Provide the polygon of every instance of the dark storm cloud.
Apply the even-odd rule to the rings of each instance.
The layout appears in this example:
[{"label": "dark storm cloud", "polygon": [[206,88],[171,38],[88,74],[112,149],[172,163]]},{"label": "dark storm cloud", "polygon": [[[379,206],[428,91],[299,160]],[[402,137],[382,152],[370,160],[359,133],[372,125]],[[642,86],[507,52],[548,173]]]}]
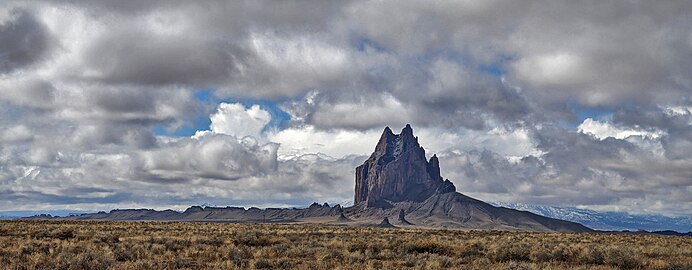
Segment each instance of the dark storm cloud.
[{"label": "dark storm cloud", "polygon": [[95,76],[90,76],[86,79],[118,84],[163,85],[170,84],[184,84],[202,87],[217,86],[227,79],[234,76],[238,71],[237,62],[247,57],[245,52],[231,44],[221,41],[207,41],[201,40],[197,37],[184,36],[174,37],[158,37],[144,31],[137,31],[138,27],[134,25],[121,33],[108,35],[95,43],[86,54],[87,62],[85,67],[98,71],[99,75]]},{"label": "dark storm cloud", "polygon": [[[115,84],[138,84],[153,85],[182,84],[200,88],[214,88],[227,95],[250,97],[280,97],[302,91],[293,87],[315,87],[301,65],[295,65],[287,69],[275,66],[263,57],[273,49],[273,40],[265,40],[265,36],[300,36],[327,30],[329,20],[347,1],[341,1],[337,3],[311,2],[309,10],[314,11],[307,13],[305,7],[294,2],[264,2],[208,1],[197,3],[182,1],[140,2],[120,1],[111,3],[73,1],[72,5],[79,10],[84,10],[89,19],[96,20],[108,29],[106,33],[100,34],[85,50],[85,66],[90,72],[86,75],[81,71],[72,75]],[[291,69],[296,70],[300,78],[291,78]],[[293,41],[285,40],[288,45]],[[323,83],[327,81],[316,79]]]},{"label": "dark storm cloud", "polygon": [[19,8],[14,8],[0,14],[0,73],[7,73],[26,67],[39,61],[46,57],[50,49],[55,45],[54,42],[45,26],[39,21],[31,11]]}]

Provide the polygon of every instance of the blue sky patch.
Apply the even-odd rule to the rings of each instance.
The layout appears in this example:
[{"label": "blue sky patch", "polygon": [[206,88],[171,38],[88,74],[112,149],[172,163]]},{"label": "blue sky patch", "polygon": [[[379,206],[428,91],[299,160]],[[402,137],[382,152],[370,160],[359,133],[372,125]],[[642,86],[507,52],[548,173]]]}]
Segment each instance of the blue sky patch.
[{"label": "blue sky patch", "polygon": [[290,115],[282,110],[279,105],[279,102],[259,99],[220,99],[216,97],[211,89],[204,89],[198,91],[194,94],[195,98],[200,102],[202,107],[197,114],[188,117],[183,125],[172,131],[166,123],[155,125],[152,131],[155,135],[160,136],[188,137],[193,135],[200,130],[209,130],[211,123],[209,115],[213,113],[221,102],[229,103],[241,103],[244,107],[249,108],[254,105],[259,105],[261,109],[269,112],[271,116],[271,120],[263,130],[264,131],[272,129],[284,129],[286,124],[290,119]]},{"label": "blue sky patch", "polygon": [[604,107],[596,107],[584,106],[575,102],[568,102],[567,107],[572,114],[576,117],[574,121],[569,125],[575,127],[576,127],[582,123],[585,119],[589,118],[600,121],[609,121],[612,117],[614,110],[610,108]]}]

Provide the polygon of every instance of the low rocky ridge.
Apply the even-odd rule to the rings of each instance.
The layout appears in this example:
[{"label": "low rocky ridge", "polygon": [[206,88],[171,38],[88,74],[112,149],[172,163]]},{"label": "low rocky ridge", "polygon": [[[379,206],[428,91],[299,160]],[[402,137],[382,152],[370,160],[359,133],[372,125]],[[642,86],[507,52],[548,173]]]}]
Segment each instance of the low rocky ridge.
[{"label": "low rocky ridge", "polygon": [[67,217],[63,219],[114,220],[176,220],[199,221],[241,222],[315,222],[356,226],[367,226],[390,227],[389,217],[396,218],[395,225],[400,226],[469,229],[489,229],[572,232],[588,232],[592,230],[578,223],[545,217],[529,212],[494,206],[458,193],[453,183],[441,177],[439,160],[435,154],[427,161],[425,151],[419,144],[409,124],[398,134],[394,134],[389,127],[385,128],[373,154],[361,165],[356,168],[354,205],[347,208],[314,203],[309,208],[273,208],[207,207],[193,206],[181,213],[170,210],[160,211],[146,209],[114,210],[108,213],[103,212]]},{"label": "low rocky ridge", "polygon": [[67,217],[64,219],[83,220],[120,220],[124,221],[128,220],[151,221],[174,221],[178,220],[195,221],[251,222],[289,222],[309,218],[334,216],[338,216],[344,211],[340,205],[330,206],[326,203],[322,205],[314,203],[309,208],[271,208],[263,209],[252,207],[247,209],[240,207],[209,207],[193,206],[187,209],[183,213],[170,210],[159,211],[148,209],[127,209],[123,210],[117,209],[111,211],[107,213],[103,212],[91,214],[84,214],[77,216]]}]

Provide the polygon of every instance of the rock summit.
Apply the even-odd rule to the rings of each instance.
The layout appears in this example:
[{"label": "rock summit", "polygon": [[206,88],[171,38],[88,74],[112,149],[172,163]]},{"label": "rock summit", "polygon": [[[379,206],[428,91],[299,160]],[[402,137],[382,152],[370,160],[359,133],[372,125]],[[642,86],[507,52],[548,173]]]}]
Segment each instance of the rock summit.
[{"label": "rock summit", "polygon": [[385,128],[371,156],[361,165],[356,168],[355,183],[355,204],[363,204],[367,207],[375,206],[380,207],[387,204],[387,202],[413,201],[420,202],[436,194],[442,194],[456,191],[455,186],[448,180],[443,180],[440,174],[439,160],[435,154],[427,161],[424,148],[419,145],[418,138],[413,135],[413,129],[407,124],[402,130],[400,134],[394,134],[389,127]]}]

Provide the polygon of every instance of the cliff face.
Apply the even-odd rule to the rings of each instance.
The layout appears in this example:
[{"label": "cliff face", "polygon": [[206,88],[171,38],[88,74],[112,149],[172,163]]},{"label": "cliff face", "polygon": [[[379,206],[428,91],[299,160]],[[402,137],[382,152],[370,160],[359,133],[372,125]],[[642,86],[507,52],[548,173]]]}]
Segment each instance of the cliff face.
[{"label": "cliff face", "polygon": [[420,202],[436,194],[442,194],[456,191],[454,185],[448,180],[443,180],[440,174],[439,160],[434,156],[427,162],[425,156],[425,150],[419,145],[417,137],[414,137],[412,128],[407,124],[400,134],[394,134],[389,127],[385,128],[373,154],[361,165],[356,168],[355,196],[354,200],[355,204],[363,203],[367,206],[374,206],[381,205],[385,200],[393,202],[406,201],[413,201]]}]

